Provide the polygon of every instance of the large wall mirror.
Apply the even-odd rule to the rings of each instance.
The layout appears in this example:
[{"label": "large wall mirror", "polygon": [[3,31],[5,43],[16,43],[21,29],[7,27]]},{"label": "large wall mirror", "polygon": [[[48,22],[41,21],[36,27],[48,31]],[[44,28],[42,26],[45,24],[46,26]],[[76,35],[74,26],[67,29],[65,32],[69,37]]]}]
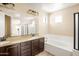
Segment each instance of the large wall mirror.
[{"label": "large wall mirror", "polygon": [[[21,17],[19,17],[17,18],[12,15],[12,16],[7,14],[1,13],[0,14],[0,25],[1,23],[0,28],[0,37],[2,37],[7,36],[5,37],[16,36],[26,35],[33,34],[37,34],[37,30],[38,24],[36,17],[35,17],[31,16],[33,17],[29,16],[30,17],[26,16],[28,17],[24,16],[27,18]],[[9,20],[11,21],[6,21]],[[5,16],[6,14],[6,18]]]},{"label": "large wall mirror", "polygon": [[33,19],[12,19],[11,24],[12,31],[10,32],[12,33],[11,36],[18,36],[25,35],[36,34],[37,32],[37,22],[35,18]]}]

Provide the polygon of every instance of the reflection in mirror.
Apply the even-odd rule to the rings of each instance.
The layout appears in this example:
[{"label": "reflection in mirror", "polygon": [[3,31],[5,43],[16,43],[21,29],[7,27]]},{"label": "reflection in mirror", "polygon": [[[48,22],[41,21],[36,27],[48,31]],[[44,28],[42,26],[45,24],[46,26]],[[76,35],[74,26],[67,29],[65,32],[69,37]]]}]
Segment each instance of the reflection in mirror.
[{"label": "reflection in mirror", "polygon": [[28,25],[28,34],[35,34],[36,32],[35,25],[35,21],[32,21],[32,23]]},{"label": "reflection in mirror", "polygon": [[11,21],[11,36],[18,36],[25,35],[36,34],[37,30],[37,27],[36,22],[37,24],[36,19],[23,19],[19,20],[21,19],[16,19],[12,18]]},{"label": "reflection in mirror", "polygon": [[29,19],[25,22],[24,20],[21,26],[21,35],[25,35],[36,34],[36,21],[33,19]]},{"label": "reflection in mirror", "polygon": [[[36,34],[37,32],[37,24],[36,26],[37,22],[37,19],[36,18],[38,17],[34,16],[26,16],[22,14],[22,17],[20,17],[20,15],[15,12],[15,13],[11,15],[9,14],[0,12],[0,20],[1,18],[0,23],[0,37],[6,36],[5,32],[5,27],[7,28],[8,27],[9,27],[9,31],[8,29],[9,32],[6,33],[9,33],[10,32],[10,36],[19,36],[23,35]],[[11,23],[6,23],[9,25],[5,26],[5,19],[6,19],[5,16],[6,15],[10,17],[10,21],[9,22]],[[8,21],[7,20],[7,22],[8,22]]]},{"label": "reflection in mirror", "polygon": [[21,34],[21,25],[19,24],[21,24],[20,20],[12,18],[11,21],[11,36],[20,36]]}]

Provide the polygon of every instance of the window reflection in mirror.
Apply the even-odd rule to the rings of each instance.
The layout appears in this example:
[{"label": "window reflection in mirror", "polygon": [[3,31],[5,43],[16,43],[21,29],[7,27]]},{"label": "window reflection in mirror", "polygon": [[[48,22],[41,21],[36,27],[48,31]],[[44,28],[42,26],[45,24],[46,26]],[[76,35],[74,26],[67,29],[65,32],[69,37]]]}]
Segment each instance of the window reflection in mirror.
[{"label": "window reflection in mirror", "polygon": [[28,34],[35,34],[36,30],[35,32],[35,21],[32,21],[32,23],[28,25]]}]

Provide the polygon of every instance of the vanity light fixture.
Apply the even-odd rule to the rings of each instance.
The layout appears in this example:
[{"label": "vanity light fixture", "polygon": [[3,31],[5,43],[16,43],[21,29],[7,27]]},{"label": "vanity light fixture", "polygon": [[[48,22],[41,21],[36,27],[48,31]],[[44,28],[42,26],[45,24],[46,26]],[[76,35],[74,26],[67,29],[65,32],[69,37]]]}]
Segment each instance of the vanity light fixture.
[{"label": "vanity light fixture", "polygon": [[39,14],[37,11],[30,9],[26,12],[31,15],[38,16]]},{"label": "vanity light fixture", "polygon": [[0,6],[7,8],[11,8],[15,7],[15,4],[13,3],[1,3]]}]

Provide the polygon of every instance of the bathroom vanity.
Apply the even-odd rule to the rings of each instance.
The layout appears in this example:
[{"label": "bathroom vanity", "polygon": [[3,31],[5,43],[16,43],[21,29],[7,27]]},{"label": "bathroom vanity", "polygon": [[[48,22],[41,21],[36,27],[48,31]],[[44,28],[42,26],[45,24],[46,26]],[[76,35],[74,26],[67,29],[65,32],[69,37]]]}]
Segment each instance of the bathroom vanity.
[{"label": "bathroom vanity", "polygon": [[[1,42],[0,45],[0,56],[32,56],[36,55],[44,50],[44,37],[42,36],[36,36],[32,37],[28,36],[20,36],[18,37],[10,37],[6,39],[6,41]],[[6,42],[6,43],[5,44],[5,42]]]},{"label": "bathroom vanity", "polygon": [[[6,15],[5,13],[1,12],[0,13],[0,20],[1,18],[0,23],[1,25],[0,26],[1,30],[0,28],[0,38],[1,36],[0,41],[0,56],[32,56],[36,55],[42,51],[44,50],[44,36],[39,35],[35,35],[39,33],[38,30],[38,24],[37,17],[32,18],[34,19],[26,19],[22,18],[25,20],[20,20],[20,18],[16,19],[10,16],[11,15]],[[29,17],[33,17],[31,16],[29,16]],[[28,15],[27,17],[28,18]]]}]

